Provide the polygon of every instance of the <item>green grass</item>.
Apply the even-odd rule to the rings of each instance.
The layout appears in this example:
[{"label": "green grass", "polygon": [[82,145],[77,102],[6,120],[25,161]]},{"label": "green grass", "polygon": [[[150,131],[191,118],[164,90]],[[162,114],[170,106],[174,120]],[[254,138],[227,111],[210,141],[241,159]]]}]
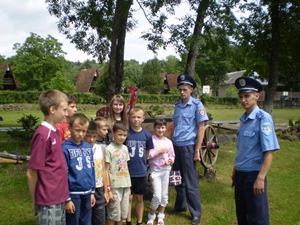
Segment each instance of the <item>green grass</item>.
[{"label": "green grass", "polygon": [[[280,140],[281,150],[275,154],[273,164],[268,176],[268,187],[270,210],[270,224],[275,225],[298,225],[300,222],[300,203],[299,199],[300,193],[300,156],[299,141],[295,142]],[[221,146],[217,163],[217,170],[216,179],[211,182],[201,179],[200,184],[201,188],[202,208],[202,220],[201,224],[208,225],[231,225],[235,224],[235,209],[233,191],[230,178],[235,154],[235,149],[234,144]],[[26,181],[25,174],[26,165],[0,165],[0,208],[1,216],[0,225],[29,225],[34,224],[34,218],[31,213],[31,203]],[[175,192],[172,186],[169,196],[169,204],[166,210],[166,224],[179,225],[186,225],[190,224],[189,212],[174,215],[170,212],[174,202]],[[198,167],[199,174],[203,174],[203,168],[199,162]],[[148,211],[149,201],[146,201],[145,210],[145,217]]]},{"label": "green grass", "polygon": [[[0,126],[21,126],[16,122],[23,116],[29,114],[36,116],[42,120],[43,116],[39,109],[37,104],[18,104],[18,111],[8,111],[0,110],[0,115],[5,120],[0,123]],[[206,108],[208,112],[212,114],[213,120],[222,121],[235,121],[239,120],[240,115],[243,113],[243,109],[239,106],[213,105],[207,105]],[[283,109],[273,109],[273,118],[276,123],[287,123],[291,119],[296,120],[300,119],[299,109],[291,108],[287,108]],[[102,106],[94,105],[78,105],[78,111],[86,114],[90,118],[95,117],[95,112]],[[162,105],[164,112],[165,116],[170,116],[173,111],[173,105]],[[150,105],[145,105],[146,112]]]}]

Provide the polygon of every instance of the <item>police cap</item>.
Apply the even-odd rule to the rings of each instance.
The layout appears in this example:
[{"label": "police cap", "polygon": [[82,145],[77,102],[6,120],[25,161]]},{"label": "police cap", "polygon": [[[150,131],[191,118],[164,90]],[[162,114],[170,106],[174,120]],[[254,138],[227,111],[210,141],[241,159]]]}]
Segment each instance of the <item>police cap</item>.
[{"label": "police cap", "polygon": [[262,87],[261,83],[257,80],[253,78],[247,77],[241,77],[237,79],[236,78],[235,85],[236,87],[239,91],[239,93],[248,92],[258,92],[262,91]]},{"label": "police cap", "polygon": [[193,87],[191,88],[196,88],[196,83],[195,81],[191,76],[182,74],[183,75],[179,75],[177,78],[177,86],[184,85],[189,85]]}]

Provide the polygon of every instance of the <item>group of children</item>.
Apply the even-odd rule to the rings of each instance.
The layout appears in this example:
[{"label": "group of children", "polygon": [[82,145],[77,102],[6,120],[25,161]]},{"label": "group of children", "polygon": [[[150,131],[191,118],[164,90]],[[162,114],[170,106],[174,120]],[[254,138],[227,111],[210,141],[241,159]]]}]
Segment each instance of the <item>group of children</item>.
[{"label": "group of children", "polygon": [[175,157],[172,142],[164,136],[166,129],[166,122],[158,119],[154,124],[154,135],[143,128],[144,112],[141,107],[135,107],[126,113],[126,105],[122,96],[117,95],[112,98],[109,108],[110,109],[109,118],[96,117],[96,119],[90,120],[82,113],[77,113],[76,101],[58,90],[49,90],[42,93],[39,100],[41,111],[45,114],[45,119],[35,133],[32,140],[31,156],[27,173],[29,187],[33,200],[33,208],[38,217],[39,224],[97,225],[106,224],[110,225],[126,223],[131,225],[131,203],[134,199],[138,225],[142,224],[144,208],[143,196],[146,192],[149,171],[152,183],[153,193],[147,225],[153,225],[158,209],[157,224],[164,225],[164,210],[168,202],[168,189],[169,173]]}]

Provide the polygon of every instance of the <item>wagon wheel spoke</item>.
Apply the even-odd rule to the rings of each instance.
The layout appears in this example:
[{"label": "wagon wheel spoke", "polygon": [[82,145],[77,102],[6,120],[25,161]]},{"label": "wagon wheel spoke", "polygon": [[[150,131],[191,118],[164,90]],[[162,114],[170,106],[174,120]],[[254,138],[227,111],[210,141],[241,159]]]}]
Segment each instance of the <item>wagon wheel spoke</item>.
[{"label": "wagon wheel spoke", "polygon": [[216,163],[218,152],[213,145],[213,144],[217,144],[217,139],[215,131],[213,127],[209,125],[206,125],[205,130],[203,142],[201,152],[201,161],[203,165],[207,168],[210,168]]}]

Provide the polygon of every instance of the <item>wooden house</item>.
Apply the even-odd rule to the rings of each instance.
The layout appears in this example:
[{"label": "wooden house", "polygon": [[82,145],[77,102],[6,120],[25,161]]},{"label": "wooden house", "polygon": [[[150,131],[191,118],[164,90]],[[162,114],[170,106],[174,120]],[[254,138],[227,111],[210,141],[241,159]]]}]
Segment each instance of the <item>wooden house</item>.
[{"label": "wooden house", "polygon": [[99,73],[97,69],[82,69],[79,74],[77,78],[76,85],[76,91],[79,92],[94,92],[97,79],[99,78]]}]

